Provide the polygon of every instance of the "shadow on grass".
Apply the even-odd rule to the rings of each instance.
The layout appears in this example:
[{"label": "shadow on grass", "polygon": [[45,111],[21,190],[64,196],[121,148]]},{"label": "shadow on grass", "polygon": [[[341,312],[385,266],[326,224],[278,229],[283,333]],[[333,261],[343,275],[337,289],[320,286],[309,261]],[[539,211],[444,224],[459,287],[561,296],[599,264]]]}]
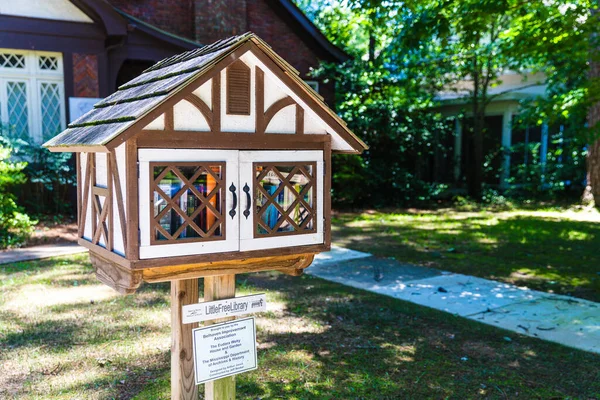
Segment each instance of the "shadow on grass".
[{"label": "shadow on grass", "polygon": [[369,217],[363,219],[343,214],[337,221],[334,239],[347,247],[406,262],[527,286],[535,289],[573,295],[600,302],[600,253],[597,249],[600,241],[600,223],[559,220],[551,218],[518,215],[507,218],[492,219],[493,215],[487,217],[473,216],[462,218],[459,212],[448,215],[407,216],[403,219]]},{"label": "shadow on grass", "polygon": [[294,278],[270,274],[260,274],[245,277],[258,290],[278,288],[290,315],[322,327],[322,332],[278,333],[259,331],[259,343],[268,344],[268,348],[259,352],[261,364],[258,371],[238,377],[239,386],[247,397],[285,398],[296,396],[300,398],[429,398],[489,396],[498,398],[569,396],[592,397],[600,391],[600,359],[595,355],[521,336],[434,310],[363,291],[348,288],[312,277]]}]

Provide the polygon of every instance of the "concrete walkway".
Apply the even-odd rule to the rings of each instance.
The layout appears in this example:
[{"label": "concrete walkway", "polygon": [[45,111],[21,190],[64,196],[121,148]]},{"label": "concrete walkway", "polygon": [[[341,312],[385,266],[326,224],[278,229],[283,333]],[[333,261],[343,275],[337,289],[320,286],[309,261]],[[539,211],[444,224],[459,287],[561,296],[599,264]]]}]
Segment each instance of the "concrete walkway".
[{"label": "concrete walkway", "polygon": [[75,243],[67,243],[63,244],[44,245],[3,251],[0,252],[0,264],[12,263],[52,257],[62,256],[80,253],[88,251],[87,249]]},{"label": "concrete walkway", "polygon": [[495,281],[400,263],[394,260],[377,258],[365,253],[334,247],[331,252],[318,255],[306,273],[331,281],[381,294],[444,311],[522,334],[558,343],[575,348],[600,354],[600,304],[572,297],[545,293]]}]

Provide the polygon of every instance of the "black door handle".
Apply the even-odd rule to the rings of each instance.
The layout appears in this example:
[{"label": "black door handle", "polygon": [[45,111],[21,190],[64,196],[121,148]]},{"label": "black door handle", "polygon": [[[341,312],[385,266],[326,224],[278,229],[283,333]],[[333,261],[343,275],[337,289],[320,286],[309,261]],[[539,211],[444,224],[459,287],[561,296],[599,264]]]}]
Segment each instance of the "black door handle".
[{"label": "black door handle", "polygon": [[237,199],[236,188],[233,182],[229,188],[229,191],[232,193],[233,197],[233,204],[232,208],[229,212],[230,217],[231,216],[232,220],[236,214],[237,203]]},{"label": "black door handle", "polygon": [[245,211],[243,213],[247,220],[250,214],[251,202],[251,200],[250,189],[247,183],[246,183],[243,189],[243,190],[246,194],[247,198],[247,202]]}]

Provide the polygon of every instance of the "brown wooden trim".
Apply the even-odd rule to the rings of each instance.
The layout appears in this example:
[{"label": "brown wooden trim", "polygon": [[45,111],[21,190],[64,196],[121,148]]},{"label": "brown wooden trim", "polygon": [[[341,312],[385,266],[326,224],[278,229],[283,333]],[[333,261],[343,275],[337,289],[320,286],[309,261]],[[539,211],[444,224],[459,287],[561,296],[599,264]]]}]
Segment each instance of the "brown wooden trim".
[{"label": "brown wooden trim", "polygon": [[332,174],[331,151],[331,141],[325,142],[324,155],[324,188],[323,193],[324,225],[324,241],[328,248],[331,244],[331,221],[332,217],[331,206],[331,182]]},{"label": "brown wooden trim", "polygon": [[304,135],[304,110],[300,105],[296,104],[296,134],[299,135]]},{"label": "brown wooden trim", "polygon": [[81,153],[75,153],[76,158],[75,162],[76,168],[76,179],[77,185],[76,189],[77,203],[77,209],[76,209],[78,225],[78,233],[80,228],[81,222],[81,217],[82,195],[82,191],[81,160]]},{"label": "brown wooden trim", "polygon": [[105,245],[108,250],[112,250],[109,246],[109,236],[107,222],[106,222],[110,205],[108,201],[108,197],[105,197],[105,201],[104,206],[102,206],[99,195],[94,195],[93,201],[93,205],[98,219],[96,229],[93,234],[92,244],[99,244],[100,238],[103,237],[105,241]]},{"label": "brown wooden trim", "polygon": [[[241,59],[237,59],[235,62],[230,64],[226,69],[226,113],[229,115],[251,115],[251,103],[250,99],[251,93],[251,70],[249,66],[244,63]],[[245,91],[240,90],[241,88],[232,85],[231,75],[236,71],[240,71],[245,75],[244,78],[247,79],[247,87]],[[233,105],[233,101],[244,104],[235,105],[240,109],[232,109]]]},{"label": "brown wooden trim", "polygon": [[313,262],[314,254],[295,254],[293,255],[262,257],[239,260],[234,260],[211,262],[203,262],[185,265],[158,267],[141,270],[144,281],[152,283],[168,281],[176,279],[186,279],[222,275],[247,273],[273,270],[289,271],[298,271],[308,267]]},{"label": "brown wooden trim", "polygon": [[185,256],[177,256],[165,258],[156,258],[130,261],[132,269],[142,269],[166,266],[174,266],[188,264],[196,264],[201,263],[240,260],[251,258],[305,254],[315,254],[330,250],[328,245],[320,244],[316,245],[296,246],[290,247],[267,249],[257,250],[242,252],[238,251],[218,253],[189,255]]},{"label": "brown wooden trim", "polygon": [[134,293],[142,283],[142,271],[133,271],[115,262],[110,261],[100,255],[94,251],[90,251],[89,256],[92,264],[95,270],[97,279],[106,285],[112,288],[122,294],[130,294]]},{"label": "brown wooden trim", "polygon": [[91,253],[92,252],[97,254],[102,257],[123,267],[130,269],[132,269],[132,265],[130,261],[116,253],[109,251],[103,247],[92,243],[88,240],[81,238],[78,240],[78,244],[89,249]]},{"label": "brown wooden trim", "polygon": [[[97,225],[97,216],[98,218],[97,211],[95,205],[95,196],[92,191],[90,196],[92,203],[91,208],[91,224],[92,222],[91,236],[94,237],[96,231]],[[90,187],[93,189],[96,185],[96,169],[95,165],[96,159],[96,153],[91,153],[90,167],[89,169],[91,178],[90,179]]]},{"label": "brown wooden trim", "polygon": [[90,172],[92,161],[92,154],[87,152],[87,157],[85,175],[85,180],[83,190],[83,195],[81,209],[81,215],[78,221],[79,225],[78,230],[78,235],[80,238],[84,236],[88,204],[90,183],[91,174]]},{"label": "brown wooden trim", "polygon": [[221,84],[220,86],[221,78],[221,71],[217,71],[217,73],[213,76],[212,81],[212,88],[211,93],[212,97],[211,101],[212,111],[212,123],[211,127],[213,132],[219,132],[221,129]]},{"label": "brown wooden trim", "polygon": [[241,150],[250,149],[262,149],[266,150],[271,149],[323,149],[323,144],[330,140],[330,135],[308,135],[272,134],[258,135],[250,133],[228,132],[215,133],[200,131],[172,131],[155,130],[146,132],[138,137],[138,147],[143,148],[196,148]]},{"label": "brown wooden trim", "polygon": [[257,66],[255,68],[256,83],[255,84],[255,112],[256,116],[255,127],[256,134],[260,135],[265,133],[266,126],[264,122],[264,97],[265,99],[264,90],[264,71]]},{"label": "brown wooden trim", "polygon": [[296,104],[293,99],[289,96],[278,100],[274,103],[265,111],[261,128],[262,128],[264,132],[275,115],[284,108],[288,106]]},{"label": "brown wooden trim", "polygon": [[111,165],[112,169],[113,185],[114,183],[116,198],[116,204],[119,217],[122,238],[125,254],[127,254],[127,222],[125,218],[125,207],[119,172],[117,158],[114,150],[110,153],[114,161]]},{"label": "brown wooden trim", "polygon": [[134,261],[139,259],[139,219],[138,196],[138,163],[137,140],[134,137],[126,142],[126,191],[125,195],[127,199],[126,203],[128,227],[127,232],[127,249],[126,253],[127,259]]},{"label": "brown wooden trim", "polygon": [[166,111],[165,109],[164,118],[164,130],[174,130],[174,114],[173,107],[169,107]]},{"label": "brown wooden trim", "polygon": [[204,101],[194,94],[190,94],[183,99],[189,102],[197,108],[206,120],[210,131],[213,131],[213,116],[212,112],[208,106]]},{"label": "brown wooden trim", "polygon": [[104,187],[94,186],[93,185],[92,190],[93,195],[105,197],[108,197],[109,193],[109,189]]},{"label": "brown wooden trim", "polygon": [[108,239],[106,244],[109,251],[113,251],[114,247],[114,224],[113,205],[114,205],[113,192],[112,164],[114,162],[111,156],[110,152],[106,157],[107,166],[106,170],[107,174],[107,196],[105,200],[105,207],[108,207]]},{"label": "brown wooden trim", "polygon": [[[201,75],[188,85],[177,90],[168,98],[144,116],[140,118],[130,127],[111,141],[105,145],[109,149],[113,149],[131,138],[136,136],[143,132],[143,128],[171,107],[208,81],[209,80],[215,78],[220,82],[220,74],[222,70],[238,59],[254,45],[250,42],[246,42],[235,50],[230,54],[217,62],[206,66],[203,72],[199,72]],[[214,114],[219,115],[219,119],[215,125],[216,127],[220,126],[220,116],[215,107],[221,107],[215,104],[213,111]]]}]

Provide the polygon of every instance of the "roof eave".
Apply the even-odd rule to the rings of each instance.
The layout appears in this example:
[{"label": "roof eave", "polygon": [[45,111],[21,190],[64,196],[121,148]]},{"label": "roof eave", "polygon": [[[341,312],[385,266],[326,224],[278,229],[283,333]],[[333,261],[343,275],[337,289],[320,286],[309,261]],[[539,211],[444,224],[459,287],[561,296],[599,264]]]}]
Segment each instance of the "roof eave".
[{"label": "roof eave", "polygon": [[202,46],[201,44],[194,41],[171,33],[163,30],[155,26],[124,12],[118,8],[114,8],[115,12],[123,16],[127,20],[135,24],[136,28],[145,33],[158,39],[183,49],[188,50]]}]

